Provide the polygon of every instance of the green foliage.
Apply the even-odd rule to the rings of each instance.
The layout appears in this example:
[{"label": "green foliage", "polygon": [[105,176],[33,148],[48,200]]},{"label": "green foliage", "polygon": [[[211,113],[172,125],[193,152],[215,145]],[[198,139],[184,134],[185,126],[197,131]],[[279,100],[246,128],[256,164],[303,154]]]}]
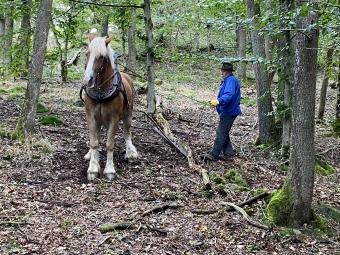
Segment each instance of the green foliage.
[{"label": "green foliage", "polygon": [[43,116],[40,120],[40,122],[42,125],[53,126],[58,126],[63,124],[63,121],[59,118],[55,116],[51,115],[47,115]]},{"label": "green foliage", "polygon": [[259,195],[265,192],[268,192],[268,189],[266,188],[260,188],[256,189],[253,193],[254,197],[255,196]]},{"label": "green foliage", "polygon": [[319,212],[328,217],[331,218],[337,222],[340,223],[340,210],[337,208],[333,206],[326,204],[320,203],[322,204],[318,204],[317,208]]},{"label": "green foliage", "polygon": [[320,230],[321,232],[328,233],[330,231],[329,226],[329,221],[325,218],[319,215],[317,215],[314,211],[313,213],[312,226],[316,229]]},{"label": "green foliage", "polygon": [[257,102],[256,99],[248,97],[242,97],[241,100],[241,104],[243,104],[247,106],[256,106]]},{"label": "green foliage", "polygon": [[213,197],[213,193],[214,194],[212,190],[203,190],[199,193],[202,198],[206,198],[209,199]]},{"label": "green foliage", "polygon": [[333,131],[337,134],[335,135],[340,136],[340,118],[335,119],[332,123],[332,125]]},{"label": "green foliage", "polygon": [[10,140],[13,136],[13,132],[12,132],[7,129],[3,127],[0,127],[0,137],[5,138],[10,138]]}]

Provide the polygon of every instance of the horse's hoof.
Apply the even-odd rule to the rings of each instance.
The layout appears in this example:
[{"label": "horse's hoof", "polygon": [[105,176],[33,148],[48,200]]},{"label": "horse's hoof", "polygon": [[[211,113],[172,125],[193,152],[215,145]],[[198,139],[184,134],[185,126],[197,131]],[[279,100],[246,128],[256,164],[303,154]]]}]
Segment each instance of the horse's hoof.
[{"label": "horse's hoof", "polygon": [[129,152],[125,154],[125,159],[137,159],[138,158],[138,154],[136,150],[134,151],[129,151]]},{"label": "horse's hoof", "polygon": [[97,172],[88,172],[87,175],[87,179],[88,181],[92,181],[96,178],[98,177],[99,173]]},{"label": "horse's hoof", "polygon": [[104,173],[105,177],[108,181],[112,181],[116,179],[117,179],[117,174],[115,173]]}]

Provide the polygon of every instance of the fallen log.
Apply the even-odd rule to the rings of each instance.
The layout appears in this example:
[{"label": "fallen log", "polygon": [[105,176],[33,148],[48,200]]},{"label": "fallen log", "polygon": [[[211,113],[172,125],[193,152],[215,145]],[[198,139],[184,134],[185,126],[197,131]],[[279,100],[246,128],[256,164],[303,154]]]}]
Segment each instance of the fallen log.
[{"label": "fallen log", "polygon": [[169,209],[175,209],[181,207],[181,205],[177,204],[162,204],[164,205],[157,206],[146,211],[142,213],[142,217],[143,217],[150,214],[155,213],[161,212],[166,210]]}]

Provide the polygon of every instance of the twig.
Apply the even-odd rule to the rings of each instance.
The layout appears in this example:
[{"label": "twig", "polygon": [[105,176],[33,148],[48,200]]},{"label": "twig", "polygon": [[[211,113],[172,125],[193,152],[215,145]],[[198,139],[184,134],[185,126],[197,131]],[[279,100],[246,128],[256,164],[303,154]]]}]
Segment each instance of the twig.
[{"label": "twig", "polygon": [[29,224],[28,222],[10,221],[0,221],[0,225],[8,225],[13,226],[22,225]]},{"label": "twig", "polygon": [[97,245],[98,247],[105,243],[108,239],[112,238],[112,235],[109,235],[105,237],[99,242],[98,243]]},{"label": "twig", "polygon": [[203,215],[207,215],[216,213],[220,210],[214,209],[197,209],[190,211],[195,214]]},{"label": "twig", "polygon": [[166,230],[154,227],[148,224],[145,224],[147,228],[151,230],[159,233],[163,235],[167,235],[168,233]]},{"label": "twig", "polygon": [[338,145],[339,146],[332,147],[325,150],[321,152],[316,154],[317,156],[325,154],[330,151],[336,149],[338,149],[340,146]]},{"label": "twig", "polygon": [[249,224],[262,229],[269,230],[269,227],[253,220],[254,219],[251,219],[249,215],[240,207],[232,203],[228,202],[221,202],[220,204],[225,206],[229,206],[232,207],[242,215],[243,217]]},{"label": "twig", "polygon": [[162,204],[164,205],[157,206],[146,211],[142,213],[142,217],[143,217],[150,214],[159,212],[164,211],[168,209],[175,209],[181,207],[181,205],[177,204]]}]

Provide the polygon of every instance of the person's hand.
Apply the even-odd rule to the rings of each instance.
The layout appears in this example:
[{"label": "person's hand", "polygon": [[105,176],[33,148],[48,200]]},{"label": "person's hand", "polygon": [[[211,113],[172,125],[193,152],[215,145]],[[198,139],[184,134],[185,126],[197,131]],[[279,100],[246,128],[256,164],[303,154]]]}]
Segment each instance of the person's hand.
[{"label": "person's hand", "polygon": [[212,107],[214,107],[218,105],[219,103],[220,102],[216,99],[213,99],[209,101],[209,105]]}]

